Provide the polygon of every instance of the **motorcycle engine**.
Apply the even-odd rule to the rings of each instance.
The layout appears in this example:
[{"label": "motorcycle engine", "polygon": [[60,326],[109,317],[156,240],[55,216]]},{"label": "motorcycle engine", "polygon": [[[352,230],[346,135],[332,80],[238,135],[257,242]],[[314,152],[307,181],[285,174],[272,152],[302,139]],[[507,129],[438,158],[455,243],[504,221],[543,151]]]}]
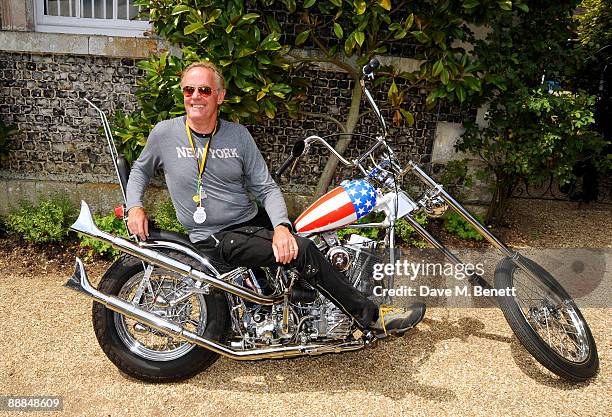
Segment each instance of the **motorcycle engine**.
[{"label": "motorcycle engine", "polygon": [[[292,339],[296,342],[306,343],[313,340],[324,341],[343,339],[349,336],[353,329],[353,320],[296,273],[295,282],[287,308],[283,305],[263,306],[244,303],[242,307],[239,326],[243,335],[243,345],[260,346],[281,344]],[[354,234],[343,244],[334,233],[327,233],[315,242],[320,250],[325,253],[330,263],[345,275],[348,282],[359,290],[370,296],[373,284],[372,277],[373,264],[379,260],[374,254],[376,242]],[[252,272],[250,278],[244,281],[257,282]]]}]

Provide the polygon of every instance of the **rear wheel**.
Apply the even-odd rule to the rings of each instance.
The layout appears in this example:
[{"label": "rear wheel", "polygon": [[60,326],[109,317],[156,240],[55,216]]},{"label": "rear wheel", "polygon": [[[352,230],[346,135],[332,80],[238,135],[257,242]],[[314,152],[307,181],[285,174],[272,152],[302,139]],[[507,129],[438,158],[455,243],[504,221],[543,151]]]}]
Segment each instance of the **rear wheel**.
[{"label": "rear wheel", "polygon": [[[124,256],[112,265],[101,280],[99,290],[106,294],[117,296],[182,326],[198,335],[223,343],[227,338],[229,320],[227,302],[223,295],[212,289],[209,294],[188,293],[187,288],[193,286],[194,281],[190,278],[158,268],[153,268],[148,285],[143,283],[144,272],[142,262],[135,257]],[[209,350],[192,344],[163,333],[113,311],[94,301],[93,310],[93,324],[98,342],[109,359],[123,372],[137,379],[152,382],[174,382],[192,377],[210,366],[220,356]],[[191,259],[183,255],[173,253],[172,257],[186,263],[192,263]]]},{"label": "rear wheel", "polygon": [[514,288],[514,295],[498,297],[500,306],[510,326],[518,339],[529,352],[544,366],[554,373],[566,379],[574,381],[583,381],[594,376],[599,369],[599,361],[595,342],[588,325],[572,298],[546,270],[532,260],[521,256],[521,260],[526,266],[531,275],[517,265],[511,258],[505,258],[497,266],[495,273],[495,285],[496,289]]}]

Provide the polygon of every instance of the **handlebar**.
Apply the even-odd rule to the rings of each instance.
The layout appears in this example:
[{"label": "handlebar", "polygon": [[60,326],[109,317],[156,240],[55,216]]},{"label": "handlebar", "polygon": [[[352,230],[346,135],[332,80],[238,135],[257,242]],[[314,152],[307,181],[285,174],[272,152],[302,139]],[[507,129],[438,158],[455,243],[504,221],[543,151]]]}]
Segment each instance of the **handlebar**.
[{"label": "handlebar", "polygon": [[[379,109],[369,91],[365,86],[365,81],[363,78],[360,83],[365,96],[373,110],[379,121],[383,130],[383,135],[376,138],[377,140],[374,145],[357,159],[349,161],[342,157],[329,143],[319,136],[314,135],[300,141],[296,142],[290,156],[286,159],[278,170],[276,170],[273,176],[278,179],[294,161],[307,151],[309,144],[314,141],[318,141],[328,148],[332,154],[338,158],[344,165],[353,166],[360,169],[363,174],[369,177],[370,173],[363,167],[362,162],[382,145],[386,148],[390,159],[390,166],[396,169],[397,165],[394,160],[393,152],[384,139],[387,134],[387,127],[384,119]],[[372,58],[362,69],[365,78],[374,78],[374,70],[380,66],[380,62],[375,58]]]},{"label": "handlebar", "polygon": [[278,169],[274,172],[273,177],[276,179],[280,178],[280,177],[286,170],[297,158],[296,156],[290,155],[284,162],[279,169]]},{"label": "handlebar", "polygon": [[374,70],[378,68],[380,66],[380,62],[375,58],[374,58],[369,61],[369,63],[365,65],[362,69],[363,74],[368,77],[373,78],[373,74]]}]

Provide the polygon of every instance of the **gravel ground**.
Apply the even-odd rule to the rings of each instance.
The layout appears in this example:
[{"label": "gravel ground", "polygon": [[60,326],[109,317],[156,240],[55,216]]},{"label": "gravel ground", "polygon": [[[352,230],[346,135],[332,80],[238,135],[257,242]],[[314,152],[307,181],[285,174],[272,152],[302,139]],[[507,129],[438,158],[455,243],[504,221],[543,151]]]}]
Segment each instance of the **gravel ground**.
[{"label": "gravel ground", "polygon": [[[600,374],[588,383],[570,384],[557,378],[536,363],[513,336],[500,311],[489,308],[435,308],[429,310],[423,323],[403,338],[384,341],[372,349],[338,355],[275,361],[237,362],[222,358],[205,372],[183,383],[163,385],[146,384],[126,377],[109,362],[97,344],[90,321],[91,301],[61,287],[71,273],[73,255],[35,251],[0,241],[0,317],[4,318],[0,332],[0,395],[59,395],[64,397],[64,415],[287,415],[552,415],[589,416],[610,415],[612,343],[610,336],[610,308],[588,308],[583,311],[597,342],[601,364]],[[548,247],[612,247],[609,206],[576,208],[574,203],[520,202],[509,222],[511,227],[500,231],[515,246]],[[107,263],[97,262],[86,265],[92,280],[100,276]]]}]

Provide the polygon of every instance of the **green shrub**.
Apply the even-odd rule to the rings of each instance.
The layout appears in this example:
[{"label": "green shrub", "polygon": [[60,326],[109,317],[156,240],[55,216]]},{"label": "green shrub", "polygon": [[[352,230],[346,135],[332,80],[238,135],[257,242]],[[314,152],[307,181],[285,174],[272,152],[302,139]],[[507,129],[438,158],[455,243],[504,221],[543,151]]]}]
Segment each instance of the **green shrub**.
[{"label": "green shrub", "polygon": [[[448,232],[452,234],[456,235],[464,239],[473,239],[478,241],[483,240],[483,236],[467,221],[457,213],[453,211],[448,211],[444,217],[444,229]],[[478,216],[474,216],[482,223],[482,217]]]},{"label": "green shrub", "polygon": [[75,220],[77,212],[74,204],[65,197],[57,195],[46,199],[41,200],[38,206],[34,206],[29,202],[25,201],[21,202],[19,208],[11,212],[8,216],[6,222],[7,228],[10,233],[18,234],[22,236],[24,240],[37,244],[62,241],[67,237],[70,224]]},{"label": "green shrub", "polygon": [[[395,227],[396,244],[404,244],[416,247],[425,247],[426,243],[417,237],[418,235],[412,226],[404,219],[401,219],[396,222]],[[347,228],[338,230],[338,237],[341,239],[352,234],[356,234],[374,240],[378,240],[384,238],[384,229],[380,228],[351,228]],[[358,221],[357,224],[381,222],[385,219],[384,213],[371,213]],[[417,213],[414,217],[417,222],[422,225],[427,225],[427,216],[423,213]]]},{"label": "green shrub", "polygon": [[[420,238],[420,236],[412,226],[405,219],[401,219],[396,222],[395,229],[396,235],[398,242],[407,245],[414,247],[421,248],[427,247],[427,243]],[[418,223],[423,226],[427,225],[428,221],[427,215],[423,212],[418,212],[412,216],[416,221]]]},{"label": "green shrub", "polygon": [[[373,240],[378,240],[380,235],[381,239],[383,235],[380,229],[376,228],[349,228],[338,229],[337,233],[339,238],[342,239],[352,234],[356,234]],[[376,213],[372,212],[355,223],[359,224],[370,223],[374,223],[383,221],[384,217],[384,213]]]},{"label": "green shrub", "polygon": [[14,125],[10,126],[5,125],[5,123],[0,119],[0,156],[4,156],[9,152],[8,139],[10,136],[14,135],[19,132]]},{"label": "green shrub", "polygon": [[156,226],[161,229],[178,233],[187,234],[186,229],[181,225],[177,219],[175,210],[171,200],[167,200],[162,203],[157,205],[153,213],[153,220]]},{"label": "green shrub", "polygon": [[[79,234],[80,244],[81,247],[90,248],[87,258],[91,258],[95,252],[96,253],[101,256],[114,259],[118,257],[121,252],[108,244],[83,234]],[[116,217],[114,213],[110,213],[109,215],[103,216],[94,215],[94,221],[99,229],[117,236],[128,238],[128,234],[123,220]]]}]

